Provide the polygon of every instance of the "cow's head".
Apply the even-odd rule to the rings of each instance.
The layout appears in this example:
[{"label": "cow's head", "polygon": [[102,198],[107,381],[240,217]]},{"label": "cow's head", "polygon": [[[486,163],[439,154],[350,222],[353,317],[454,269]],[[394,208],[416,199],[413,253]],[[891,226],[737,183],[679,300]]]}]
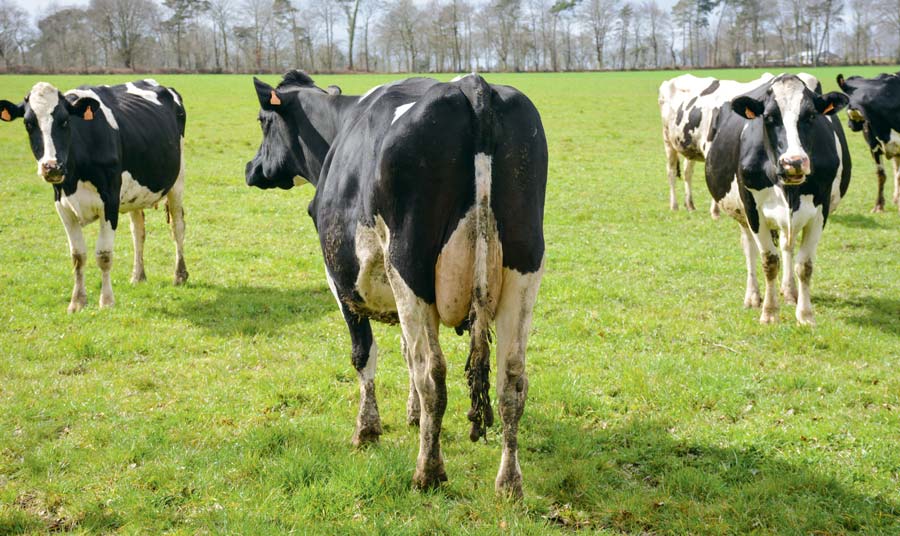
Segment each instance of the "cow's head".
[{"label": "cow's head", "polygon": [[900,90],[900,79],[897,75],[887,74],[882,74],[870,79],[854,76],[845,78],[840,73],[836,80],[840,89],[849,97],[848,112],[848,127],[854,131],[861,131],[867,123],[877,139],[883,142],[889,142],[891,137],[891,130],[900,130],[900,125],[890,119],[900,114],[900,104],[897,100],[896,96]]},{"label": "cow's head", "polygon": [[800,185],[812,171],[809,151],[813,146],[816,129],[811,126],[824,115],[833,115],[848,104],[847,96],[837,92],[820,95],[810,90],[800,78],[792,75],[782,75],[772,81],[761,95],[758,91],[733,99],[732,106],[733,111],[748,119],[758,119],[763,121],[763,146],[775,168],[775,174],[785,185]]},{"label": "cow's head", "polygon": [[16,104],[4,100],[0,102],[0,119],[9,122],[22,117],[27,130],[33,154],[37,160],[37,173],[49,183],[58,184],[64,179],[71,140],[70,119],[92,121],[100,106],[99,102],[89,97],[79,98],[71,103],[50,83],[39,82],[32,89],[22,103]]},{"label": "cow's head", "polygon": [[[275,187],[289,189],[296,185],[316,180],[308,163],[309,148],[305,146],[310,130],[314,131],[298,97],[298,92],[303,90],[292,87],[285,87],[284,83],[275,88],[255,78],[254,84],[260,106],[258,119],[262,130],[263,138],[256,155],[246,166],[245,177],[248,185],[266,189]],[[318,92],[322,91],[311,84],[309,79],[309,87]]]}]

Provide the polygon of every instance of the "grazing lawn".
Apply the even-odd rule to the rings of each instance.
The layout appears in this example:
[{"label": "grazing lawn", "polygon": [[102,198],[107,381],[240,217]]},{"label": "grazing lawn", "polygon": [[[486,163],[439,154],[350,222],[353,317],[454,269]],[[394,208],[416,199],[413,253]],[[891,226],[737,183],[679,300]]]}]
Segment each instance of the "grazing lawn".
[{"label": "grazing lawn", "polygon": [[[850,192],[826,226],[815,267],[812,296],[818,327],[797,327],[791,306],[783,306],[779,325],[759,325],[759,311],[742,309],[745,273],[737,223],[711,220],[701,165],[695,175],[697,212],[670,212],[657,99],[659,82],[677,73],[642,73],[486,75],[488,81],[515,85],[531,97],[542,114],[551,151],[545,222],[548,258],[528,352],[529,396],[519,435],[526,496],[520,504],[496,498],[492,487],[501,453],[496,426],[485,443],[469,443],[464,374],[467,340],[445,329],[449,399],[442,440],[449,483],[434,492],[410,489],[419,437],[405,422],[407,375],[396,327],[375,327],[381,353],[377,387],[385,432],[379,445],[358,452],[350,447],[359,391],[350,356],[349,335],[327,287],[317,238],[306,210],[313,188],[265,192],[244,186],[243,169],[258,147],[257,104],[250,76],[157,76],[183,94],[188,111],[186,212],[188,285],[173,288],[174,250],[162,209],[147,211],[146,283],[129,285],[132,249],[126,216],[119,229],[112,277],[117,307],[99,311],[100,274],[91,257],[98,224],[88,227],[87,308],[77,315],[65,314],[73,281],[65,233],[53,207],[52,188],[38,177],[22,123],[0,125],[0,533],[41,533],[47,531],[198,534],[361,533],[542,534],[583,529],[609,534],[898,534],[900,525],[900,213],[869,214],[875,198],[875,168],[860,134],[848,132],[855,167]],[[352,95],[397,76],[316,76],[318,85],[336,84]],[[39,77],[0,76],[0,98],[18,101]],[[873,75],[881,68],[814,69],[827,91],[836,90],[836,73]],[[45,78],[64,90],[82,83],[118,83],[135,77],[52,77]],[[718,71],[713,76],[750,80],[758,71]]]}]

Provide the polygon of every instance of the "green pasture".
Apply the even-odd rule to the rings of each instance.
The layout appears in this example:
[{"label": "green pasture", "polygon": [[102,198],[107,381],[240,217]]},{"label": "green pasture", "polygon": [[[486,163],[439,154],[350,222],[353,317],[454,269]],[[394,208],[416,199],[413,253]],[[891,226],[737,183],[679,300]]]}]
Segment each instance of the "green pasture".
[{"label": "green pasture", "polygon": [[[100,273],[89,254],[87,309],[67,316],[72,277],[65,233],[53,207],[53,190],[38,177],[22,124],[0,124],[0,533],[253,534],[550,534],[580,530],[611,534],[900,534],[900,216],[895,207],[874,215],[875,169],[860,135],[848,132],[855,169],[848,196],[829,221],[819,248],[812,291],[817,327],[797,327],[792,306],[782,306],[780,324],[760,326],[757,311],[742,308],[745,274],[737,224],[729,219],[711,221],[701,165],[694,180],[698,212],[670,212],[657,101],[658,84],[676,72],[639,73],[486,75],[488,81],[515,85],[531,97],[542,114],[550,149],[545,228],[548,258],[528,351],[529,397],[519,434],[526,496],[520,504],[495,497],[493,485],[501,451],[495,427],[486,442],[469,443],[464,368],[467,341],[446,329],[442,339],[449,366],[449,405],[442,435],[448,483],[433,493],[410,489],[419,437],[405,422],[407,375],[396,327],[376,326],[380,354],[377,387],[385,432],[379,445],[360,451],[350,447],[359,393],[350,358],[349,336],[327,287],[317,237],[305,210],[314,190],[262,191],[245,187],[243,169],[260,142],[255,95],[250,76],[156,76],[182,93],[187,107],[186,261],[191,278],[185,287],[172,287],[174,249],[162,209],[147,211],[146,283],[129,285],[132,249],[127,216],[118,228],[113,276],[116,308],[98,310]],[[63,87],[128,81],[130,76],[2,76],[0,98],[18,101],[39,78]],[[316,81],[355,95],[397,76],[321,76]],[[831,92],[836,74],[876,74],[877,68],[811,69]],[[718,71],[710,75],[750,80],[757,71]],[[93,250],[97,224],[86,229],[89,252]]]}]

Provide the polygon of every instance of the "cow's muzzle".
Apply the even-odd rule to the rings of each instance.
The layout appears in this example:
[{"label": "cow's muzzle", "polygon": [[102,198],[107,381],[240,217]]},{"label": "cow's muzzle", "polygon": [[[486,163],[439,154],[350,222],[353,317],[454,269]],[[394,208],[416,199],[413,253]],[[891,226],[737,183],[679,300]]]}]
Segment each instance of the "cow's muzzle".
[{"label": "cow's muzzle", "polygon": [[799,184],[805,181],[805,176],[810,174],[810,162],[808,156],[801,156],[784,156],[780,157],[778,162],[780,167],[780,170],[786,184]]},{"label": "cow's muzzle", "polygon": [[57,160],[47,160],[39,162],[38,167],[38,174],[47,182],[53,184],[57,184],[63,181],[65,175],[63,166],[61,166]]}]

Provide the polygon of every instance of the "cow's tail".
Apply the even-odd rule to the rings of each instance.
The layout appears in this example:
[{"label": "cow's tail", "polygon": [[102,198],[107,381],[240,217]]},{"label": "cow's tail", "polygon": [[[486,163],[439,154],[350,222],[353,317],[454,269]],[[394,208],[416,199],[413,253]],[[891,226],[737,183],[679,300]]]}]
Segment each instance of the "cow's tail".
[{"label": "cow's tail", "polygon": [[490,357],[491,327],[494,316],[493,308],[499,289],[491,288],[491,270],[496,267],[494,257],[500,252],[496,221],[491,206],[492,174],[492,160],[494,151],[493,130],[494,119],[491,104],[492,89],[482,77],[474,73],[460,80],[460,87],[470,102],[475,117],[474,130],[475,212],[475,244],[472,306],[469,317],[470,337],[470,351],[466,366],[466,375],[472,405],[467,417],[471,421],[470,440],[475,441],[486,434],[486,428],[493,425],[493,415],[490,399]]}]

